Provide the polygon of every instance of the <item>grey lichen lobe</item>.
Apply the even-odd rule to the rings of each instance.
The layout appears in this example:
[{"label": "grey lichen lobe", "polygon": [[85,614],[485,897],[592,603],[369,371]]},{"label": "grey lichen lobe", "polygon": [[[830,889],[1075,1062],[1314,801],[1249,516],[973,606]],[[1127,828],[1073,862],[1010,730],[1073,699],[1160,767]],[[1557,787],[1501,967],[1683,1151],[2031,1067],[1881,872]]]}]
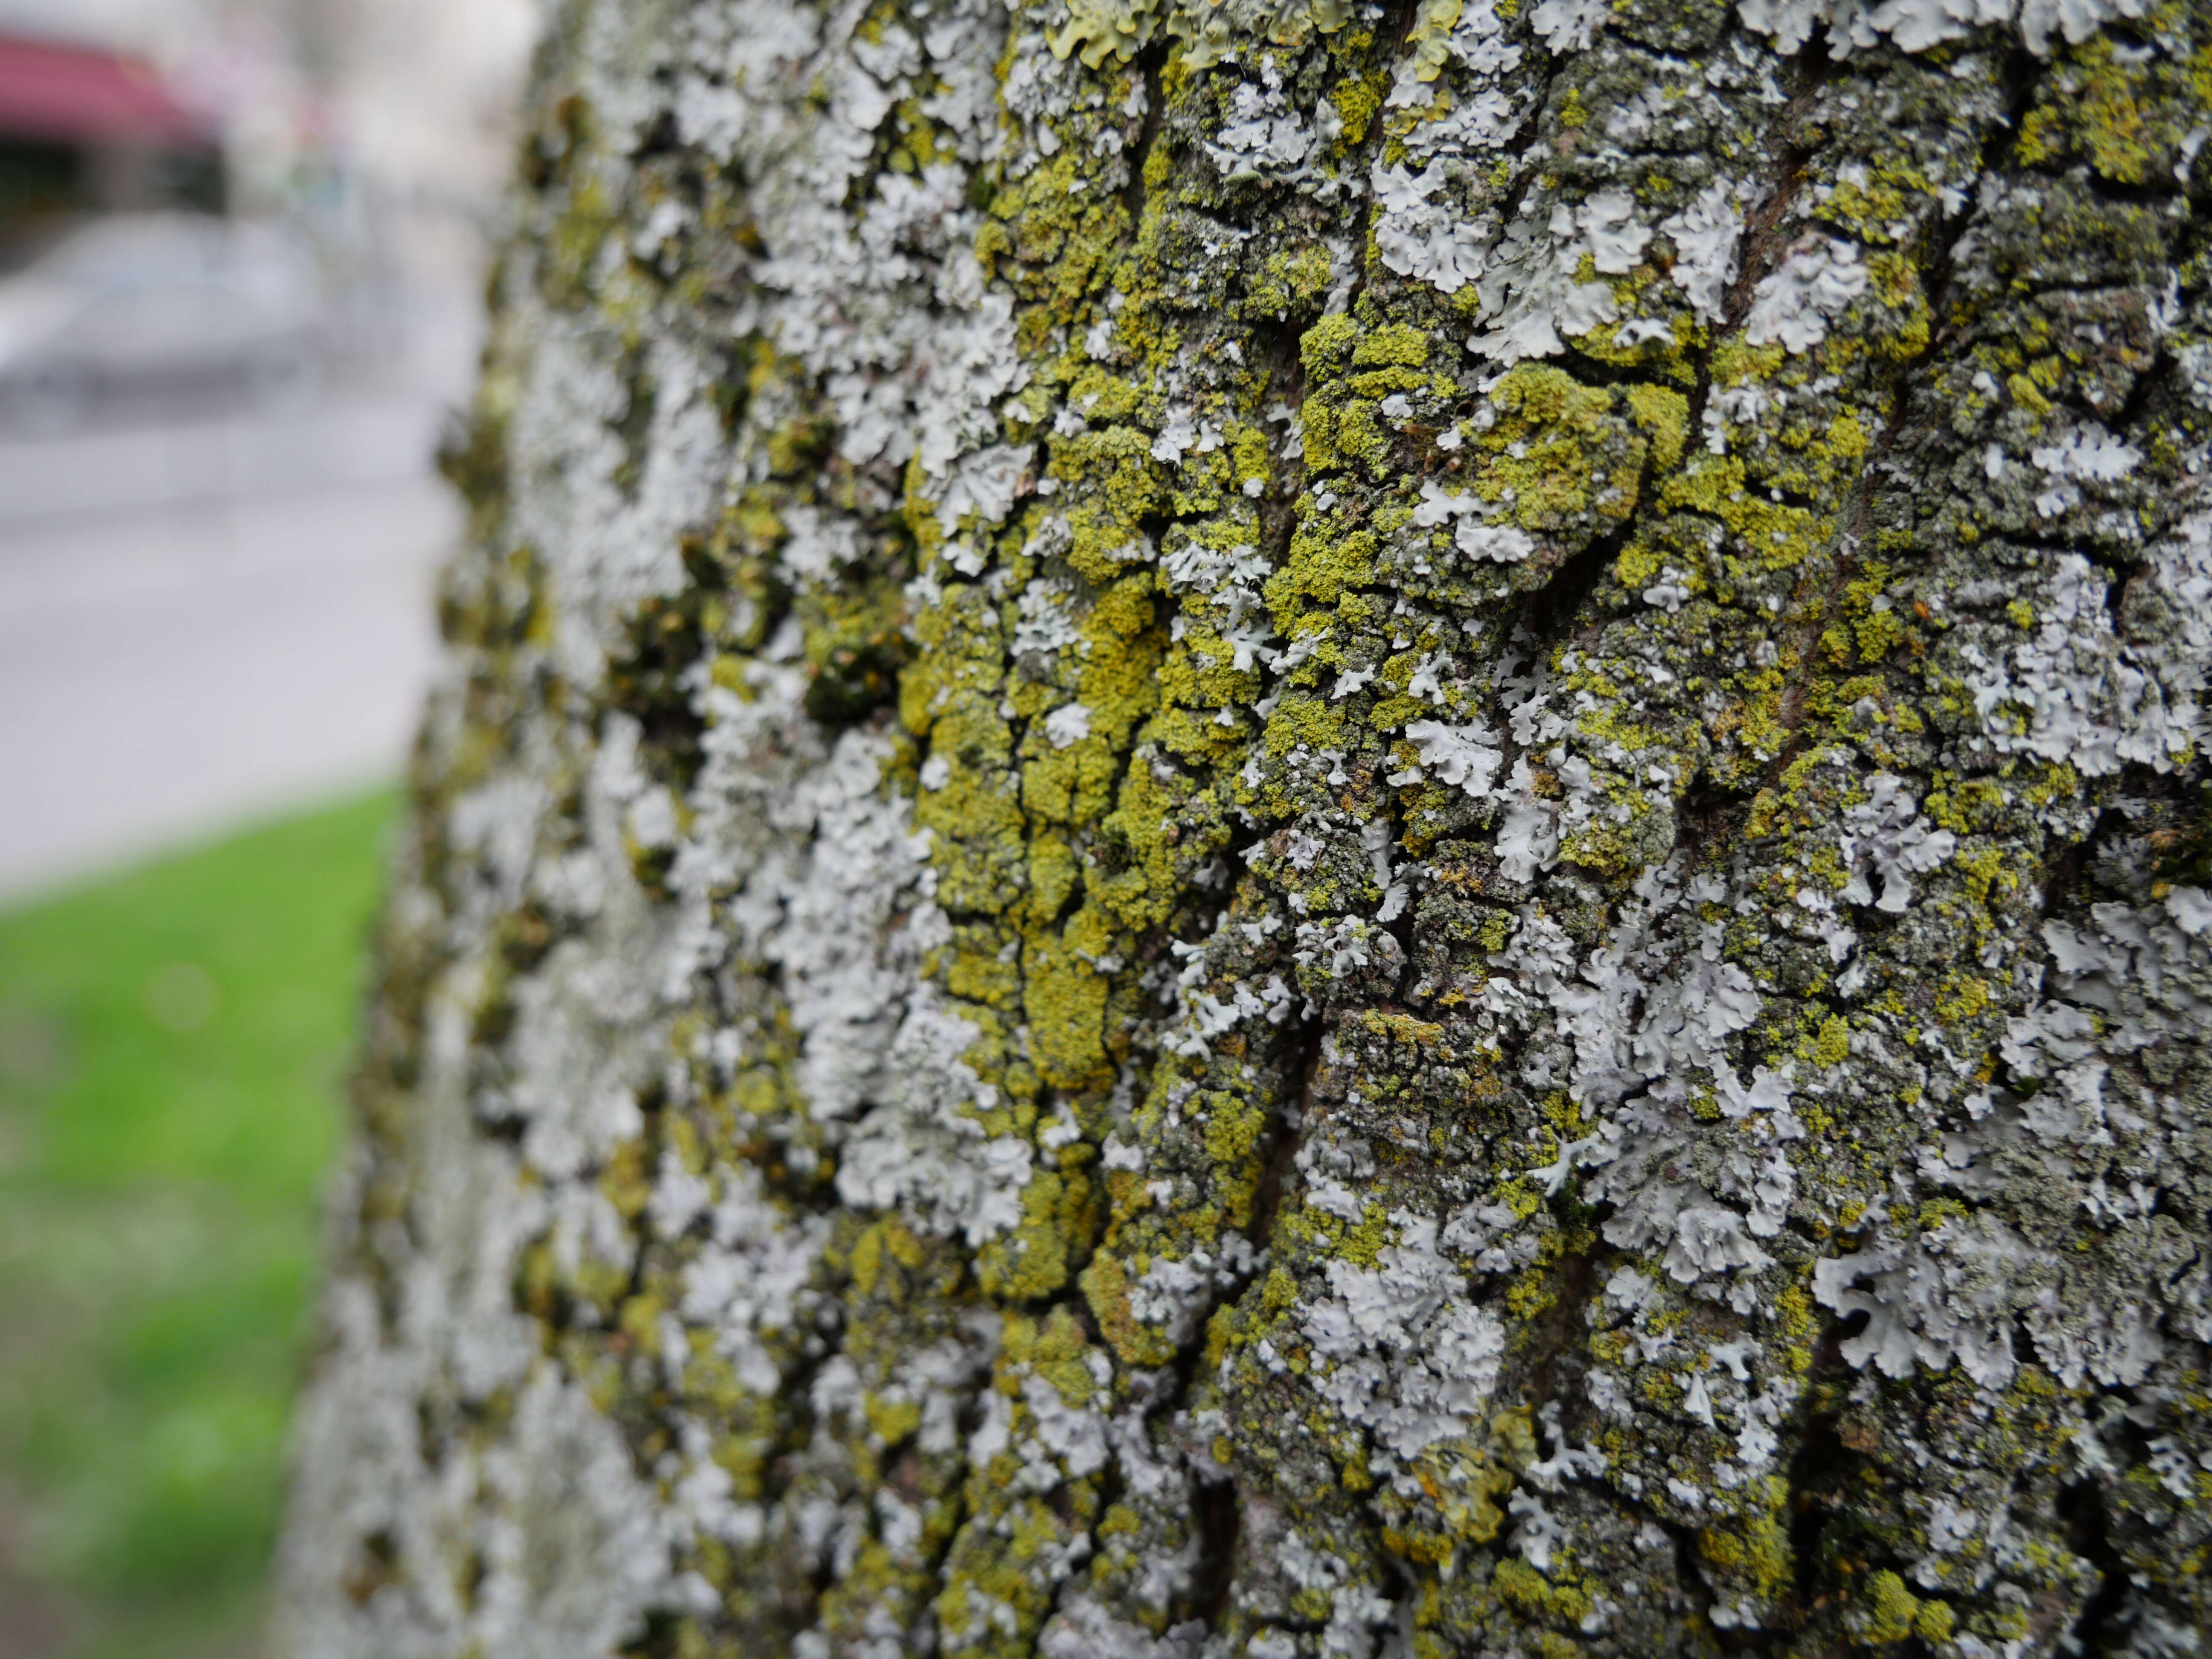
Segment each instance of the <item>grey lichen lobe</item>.
[{"label": "grey lichen lobe", "polygon": [[450,667],[418,752],[414,824],[396,872],[285,1562],[284,1641],[301,1654],[1311,1656],[2197,1653],[2206,1622],[2212,836],[2203,752],[2212,652],[2210,15],[2148,0],[1325,4],[574,0],[547,42],[477,409],[447,457],[472,522],[443,599]]}]

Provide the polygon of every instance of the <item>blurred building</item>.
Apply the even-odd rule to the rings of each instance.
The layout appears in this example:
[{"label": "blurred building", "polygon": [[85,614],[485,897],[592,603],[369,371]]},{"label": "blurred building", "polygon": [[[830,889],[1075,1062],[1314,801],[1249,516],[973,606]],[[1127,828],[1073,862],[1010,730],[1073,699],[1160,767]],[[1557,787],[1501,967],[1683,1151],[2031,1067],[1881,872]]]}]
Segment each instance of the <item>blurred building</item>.
[{"label": "blurred building", "polygon": [[514,89],[539,21],[539,0],[0,0],[0,222],[70,211],[181,204],[309,222],[320,238],[441,261],[473,258],[489,206],[509,169]]},{"label": "blurred building", "polygon": [[145,60],[95,46],[0,33],[0,226],[20,244],[47,224],[88,212],[131,210],[179,204],[219,210],[223,200],[224,124],[212,109],[193,103]]}]

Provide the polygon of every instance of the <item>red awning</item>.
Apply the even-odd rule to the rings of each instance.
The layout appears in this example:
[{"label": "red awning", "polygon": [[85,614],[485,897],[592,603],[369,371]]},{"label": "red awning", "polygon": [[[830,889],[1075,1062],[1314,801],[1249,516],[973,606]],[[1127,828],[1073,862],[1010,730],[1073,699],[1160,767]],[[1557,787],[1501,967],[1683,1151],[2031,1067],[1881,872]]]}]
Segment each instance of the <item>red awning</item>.
[{"label": "red awning", "polygon": [[0,36],[0,135],[74,143],[131,142],[177,144],[210,143],[217,134],[211,118],[181,104],[151,69],[143,64],[91,49]]}]

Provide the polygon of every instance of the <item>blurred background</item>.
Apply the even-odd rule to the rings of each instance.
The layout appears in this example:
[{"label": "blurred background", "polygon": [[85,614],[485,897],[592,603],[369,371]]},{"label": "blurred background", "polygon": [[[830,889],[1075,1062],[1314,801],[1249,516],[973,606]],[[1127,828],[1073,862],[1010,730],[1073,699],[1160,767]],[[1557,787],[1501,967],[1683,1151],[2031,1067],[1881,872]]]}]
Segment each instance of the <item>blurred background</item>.
[{"label": "blurred background", "polygon": [[407,740],[433,658],[430,579],[459,521],[431,462],[441,423],[470,386],[483,276],[538,0],[0,0],[0,1656],[252,1656],[282,1487],[286,1413],[309,1327],[319,1188],[337,1145],[364,938]]}]

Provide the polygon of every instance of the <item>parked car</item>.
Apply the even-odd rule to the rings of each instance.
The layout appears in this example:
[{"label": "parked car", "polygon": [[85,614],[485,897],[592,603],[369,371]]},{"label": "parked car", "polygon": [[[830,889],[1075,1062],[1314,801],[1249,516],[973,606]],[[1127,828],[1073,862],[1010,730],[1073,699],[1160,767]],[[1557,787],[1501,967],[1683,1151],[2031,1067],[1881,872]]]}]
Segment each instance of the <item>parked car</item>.
[{"label": "parked car", "polygon": [[82,227],[22,270],[0,282],[0,411],[21,423],[65,424],[104,399],[148,392],[243,392],[261,397],[295,393],[319,383],[329,352],[329,331],[319,269],[311,250],[276,228],[181,212],[111,216]]}]

